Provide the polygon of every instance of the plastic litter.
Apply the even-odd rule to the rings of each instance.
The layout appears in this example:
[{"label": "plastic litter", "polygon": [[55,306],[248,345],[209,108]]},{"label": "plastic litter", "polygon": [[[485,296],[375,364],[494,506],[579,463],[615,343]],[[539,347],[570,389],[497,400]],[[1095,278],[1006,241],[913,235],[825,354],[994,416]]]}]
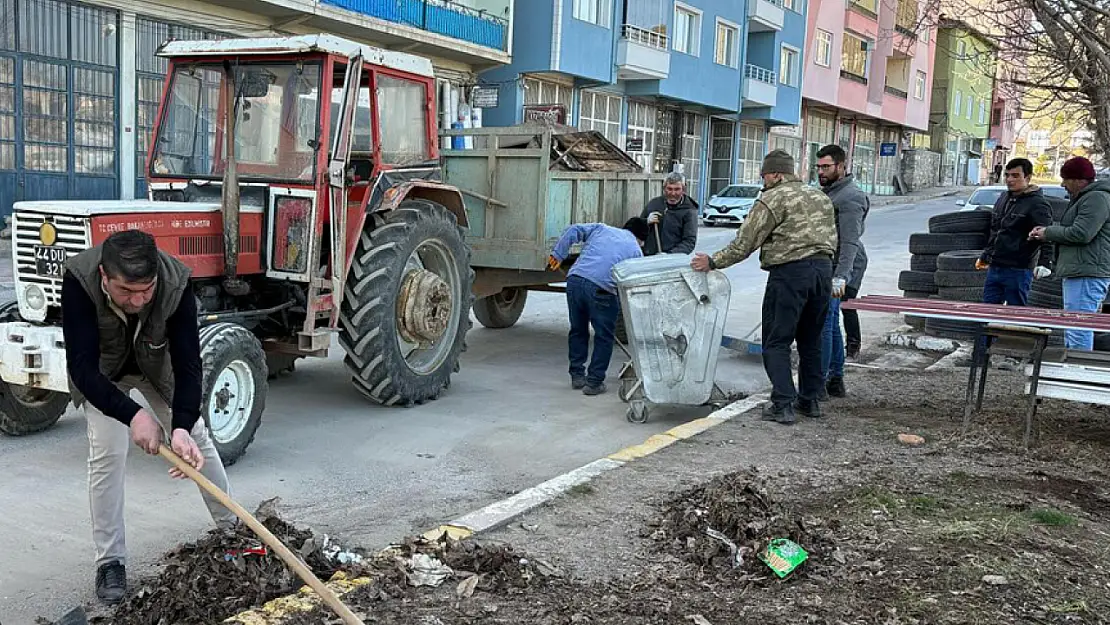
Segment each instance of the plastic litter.
[{"label": "plastic litter", "polygon": [[766,563],[779,578],[783,578],[788,575],[808,558],[808,553],[798,544],[788,539],[779,538],[771,541],[763,552],[759,554],[760,559]]}]

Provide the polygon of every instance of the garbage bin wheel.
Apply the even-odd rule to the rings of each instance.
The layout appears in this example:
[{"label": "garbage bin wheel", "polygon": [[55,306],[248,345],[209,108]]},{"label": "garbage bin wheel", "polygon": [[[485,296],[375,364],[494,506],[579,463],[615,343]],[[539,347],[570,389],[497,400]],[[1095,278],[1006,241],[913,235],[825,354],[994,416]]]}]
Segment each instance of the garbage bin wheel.
[{"label": "garbage bin wheel", "polygon": [[627,420],[633,423],[642,424],[647,422],[649,418],[649,411],[647,403],[642,400],[635,400],[630,402],[630,404],[626,414]]}]

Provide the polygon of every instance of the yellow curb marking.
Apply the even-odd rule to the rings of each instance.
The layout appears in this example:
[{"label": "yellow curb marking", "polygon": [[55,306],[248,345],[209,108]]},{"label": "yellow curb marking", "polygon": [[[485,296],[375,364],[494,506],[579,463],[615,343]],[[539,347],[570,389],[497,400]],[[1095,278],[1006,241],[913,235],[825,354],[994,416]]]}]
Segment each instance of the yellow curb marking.
[{"label": "yellow curb marking", "polygon": [[[268,602],[261,607],[241,613],[224,621],[228,624],[251,625],[268,625],[279,622],[294,614],[308,612],[323,605],[322,600],[306,585],[300,588],[296,594],[277,598]],[[344,595],[357,588],[370,583],[373,579],[369,577],[363,577],[348,579],[343,572],[337,572],[326,585],[339,596]]]},{"label": "yellow curb marking", "polygon": [[613,454],[607,457],[613,460],[628,462],[639,458],[643,458],[675,443],[679,439],[667,434],[657,434],[647,439],[644,443],[628,447]]}]

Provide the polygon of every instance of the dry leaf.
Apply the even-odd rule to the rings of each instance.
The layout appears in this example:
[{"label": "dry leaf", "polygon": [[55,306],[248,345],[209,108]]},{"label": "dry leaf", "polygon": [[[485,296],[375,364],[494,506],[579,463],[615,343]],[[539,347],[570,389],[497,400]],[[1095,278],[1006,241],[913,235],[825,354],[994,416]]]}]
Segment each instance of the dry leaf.
[{"label": "dry leaf", "polygon": [[692,615],[687,615],[685,620],[692,621],[696,625],[711,625],[713,624],[700,614],[696,614]]},{"label": "dry leaf", "polygon": [[467,578],[458,584],[456,591],[457,598],[466,599],[472,597],[478,584],[483,576],[484,575],[475,575]]}]

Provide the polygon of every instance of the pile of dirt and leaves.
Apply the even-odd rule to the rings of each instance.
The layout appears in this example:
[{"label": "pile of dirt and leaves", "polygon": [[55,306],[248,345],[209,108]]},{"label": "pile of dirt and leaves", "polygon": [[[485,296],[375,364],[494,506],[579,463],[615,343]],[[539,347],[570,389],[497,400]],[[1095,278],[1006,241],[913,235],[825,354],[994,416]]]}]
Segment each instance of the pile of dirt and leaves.
[{"label": "pile of dirt and leaves", "polygon": [[[244,525],[240,525],[233,529],[211,532],[199,541],[181,545],[163,557],[163,569],[158,577],[140,582],[128,599],[109,614],[91,616],[90,623],[110,625],[205,625],[220,622],[242,611],[295,591],[304,583]],[[326,579],[345,566],[335,557],[340,553],[361,561],[361,555],[331,545],[331,540],[283,521],[277,513],[278,499],[263,502],[255,515],[282,543],[300,555],[318,577]]]},{"label": "pile of dirt and leaves", "polygon": [[[830,403],[827,417],[786,428],[746,415],[602,477],[487,537],[462,541],[415,538],[365,558],[357,571],[373,580],[342,597],[366,623],[408,625],[720,625],[726,623],[796,623],[830,625],[1094,624],[1110,622],[1110,413],[1060,401],[1041,405],[1037,447],[1026,452],[1020,445],[1024,408],[1020,375],[997,376],[967,436],[960,436],[965,371],[941,374],[862,372],[853,378],[853,397]],[[271,555],[266,574],[249,577],[261,589],[232,585],[218,563],[167,570],[144,600],[154,605],[160,591],[191,597],[190,611],[232,597],[235,606],[258,605],[281,585],[299,586]],[[788,539],[805,549],[809,557],[781,580],[760,556],[775,539]],[[170,601],[165,620],[116,620],[120,624],[219,622],[215,612],[197,615]],[[341,622],[322,608],[286,618],[281,625],[331,625]],[[909,431],[921,437],[908,445],[896,436]],[[221,559],[222,543],[201,560]],[[315,562],[322,576],[335,564]]]}]

